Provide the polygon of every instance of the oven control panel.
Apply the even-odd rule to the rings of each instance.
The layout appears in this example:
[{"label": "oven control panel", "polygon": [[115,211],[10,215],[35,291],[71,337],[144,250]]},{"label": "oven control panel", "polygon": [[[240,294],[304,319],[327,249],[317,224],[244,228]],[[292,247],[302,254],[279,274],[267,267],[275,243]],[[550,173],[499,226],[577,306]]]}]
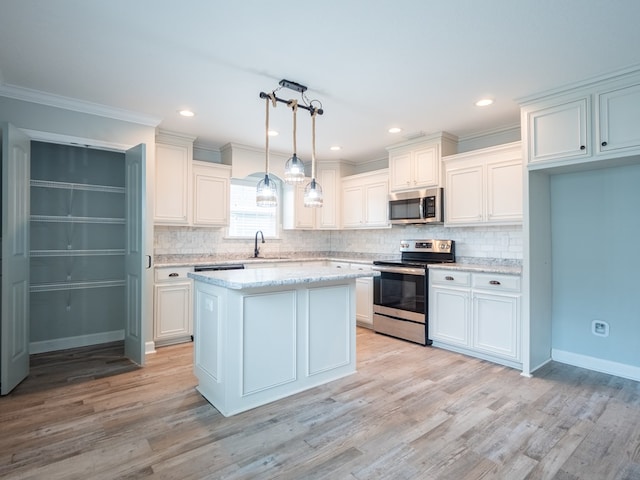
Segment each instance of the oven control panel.
[{"label": "oven control panel", "polygon": [[400,252],[434,252],[449,253],[452,249],[453,241],[450,240],[427,239],[429,240],[401,240],[400,245]]}]

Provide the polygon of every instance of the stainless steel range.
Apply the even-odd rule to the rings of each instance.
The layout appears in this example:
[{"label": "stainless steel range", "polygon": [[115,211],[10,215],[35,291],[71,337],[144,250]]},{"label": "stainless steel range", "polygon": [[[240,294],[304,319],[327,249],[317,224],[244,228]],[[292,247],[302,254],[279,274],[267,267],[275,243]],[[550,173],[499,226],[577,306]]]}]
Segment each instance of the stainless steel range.
[{"label": "stainless steel range", "polygon": [[424,239],[418,240],[402,240],[400,244],[401,257],[400,261],[373,261],[373,269],[380,271],[380,276],[374,278],[374,310],[373,327],[376,332],[407,340],[424,345],[431,345],[432,341],[429,339],[427,315],[428,309],[428,264],[455,262],[455,246],[453,240]]}]

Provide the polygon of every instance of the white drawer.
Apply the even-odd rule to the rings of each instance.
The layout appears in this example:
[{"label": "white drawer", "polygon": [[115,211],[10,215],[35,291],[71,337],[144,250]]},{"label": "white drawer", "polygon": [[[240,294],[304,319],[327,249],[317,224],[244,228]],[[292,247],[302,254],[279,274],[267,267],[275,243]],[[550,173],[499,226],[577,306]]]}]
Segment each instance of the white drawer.
[{"label": "white drawer", "polygon": [[473,275],[473,287],[481,289],[503,291],[520,292],[521,288],[520,283],[520,276],[516,275],[491,274],[489,273],[478,273]]},{"label": "white drawer", "polygon": [[471,274],[468,272],[453,270],[448,270],[430,269],[429,274],[430,280],[432,284],[441,284],[453,286],[469,286]]},{"label": "white drawer", "polygon": [[155,282],[170,281],[175,281],[188,279],[187,273],[194,271],[193,267],[156,267],[155,272]]},{"label": "white drawer", "polygon": [[353,270],[370,271],[371,271],[372,267],[372,265],[371,264],[357,263],[350,263],[349,268]]}]

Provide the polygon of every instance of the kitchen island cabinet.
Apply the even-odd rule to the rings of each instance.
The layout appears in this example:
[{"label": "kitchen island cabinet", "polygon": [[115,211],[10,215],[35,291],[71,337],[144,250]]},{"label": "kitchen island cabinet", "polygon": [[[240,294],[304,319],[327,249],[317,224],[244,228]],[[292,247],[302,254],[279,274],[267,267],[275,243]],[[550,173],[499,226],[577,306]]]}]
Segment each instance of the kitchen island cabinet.
[{"label": "kitchen island cabinet", "polygon": [[286,267],[209,272],[189,273],[194,282],[194,368],[198,383],[197,390],[226,417],[354,373],[355,369],[355,282],[357,278],[377,275],[376,271],[312,267]]}]

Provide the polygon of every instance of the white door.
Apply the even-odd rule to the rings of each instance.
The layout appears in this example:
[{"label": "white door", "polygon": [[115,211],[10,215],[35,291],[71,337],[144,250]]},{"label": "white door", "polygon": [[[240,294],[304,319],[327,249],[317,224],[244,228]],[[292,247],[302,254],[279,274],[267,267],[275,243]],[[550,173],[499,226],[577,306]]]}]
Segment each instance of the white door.
[{"label": "white door", "polygon": [[125,156],[126,168],[126,254],[125,263],[126,284],[125,303],[126,307],[125,324],[125,356],[140,365],[144,364],[145,341],[143,327],[143,318],[147,318],[145,309],[144,294],[144,270],[151,267],[143,253],[145,242],[145,227],[146,223],[144,203],[145,199],[145,165],[146,149],[144,144],[140,144],[127,151]]},{"label": "white door", "polygon": [[29,232],[30,198],[29,184],[30,178],[30,139],[17,128],[3,122],[0,126],[2,138],[2,260],[0,350],[0,395],[6,395],[22,381],[29,373]]}]

